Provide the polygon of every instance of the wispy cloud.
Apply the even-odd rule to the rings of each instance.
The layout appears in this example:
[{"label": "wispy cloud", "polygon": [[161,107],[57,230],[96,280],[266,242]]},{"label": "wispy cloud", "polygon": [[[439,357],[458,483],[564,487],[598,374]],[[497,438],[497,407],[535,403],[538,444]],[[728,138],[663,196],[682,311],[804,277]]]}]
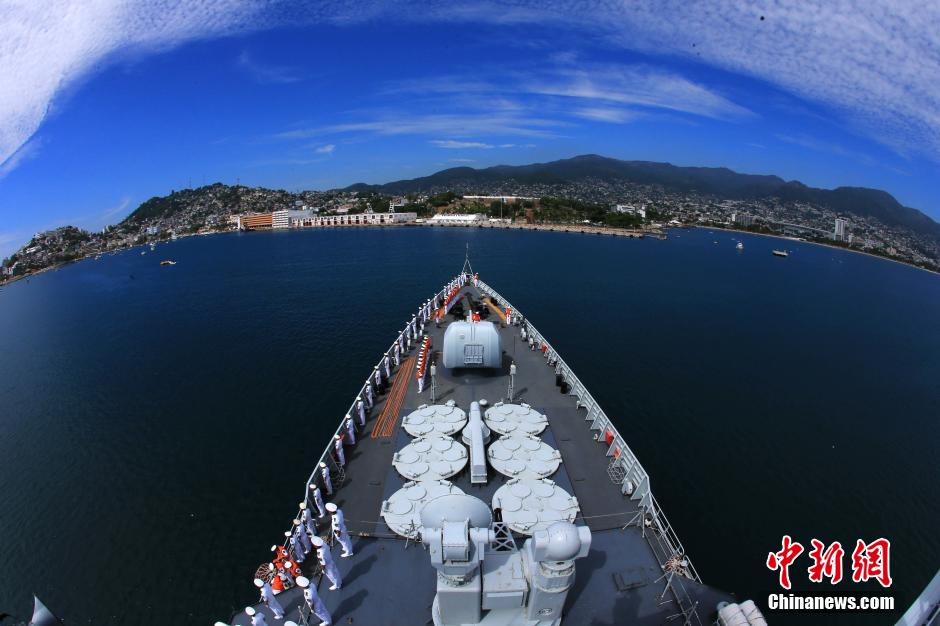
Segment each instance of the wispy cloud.
[{"label": "wispy cloud", "polygon": [[246,72],[257,82],[263,84],[285,84],[298,82],[303,80],[304,76],[302,70],[296,67],[268,64],[257,61],[248,51],[243,51],[239,56],[237,60],[237,66]]},{"label": "wispy cloud", "polygon": [[[333,23],[351,24],[384,19],[401,21],[557,25],[576,32],[589,33],[604,44],[649,53],[659,58],[671,56],[753,77],[841,113],[853,127],[903,153],[921,153],[940,161],[940,45],[935,26],[940,22],[940,3],[836,0],[777,1],[760,6],[737,1],[635,0],[630,2],[543,0],[517,0],[508,5],[487,0],[434,4],[409,0],[399,2],[313,3],[288,10],[283,3],[258,0],[156,0],[152,2],[49,0],[42,2],[6,2],[0,30],[0,161],[6,165],[39,127],[59,94],[89,73],[128,52],[164,50],[187,41],[263,29],[276,24]],[[619,76],[580,72],[579,57],[562,53],[555,64],[571,66],[570,74],[541,78],[526,86],[548,96],[585,100],[581,108],[596,108],[598,100],[634,107],[660,107],[722,119],[747,116],[747,109],[709,86],[651,70]],[[386,125],[371,132],[395,133]],[[530,127],[510,124],[518,132]]]},{"label": "wispy cloud", "polygon": [[450,162],[461,163],[472,163],[476,162],[476,159],[460,158],[453,158],[449,159]]},{"label": "wispy cloud", "polygon": [[819,152],[827,153],[855,160],[863,164],[871,166],[876,164],[875,159],[864,153],[846,148],[839,144],[827,141],[805,134],[790,135],[784,134],[777,134],[776,138],[784,142],[788,143]]},{"label": "wispy cloud", "polygon": [[636,111],[620,108],[598,107],[587,107],[573,110],[573,115],[589,120],[620,124],[630,122],[642,117],[642,114]]},{"label": "wispy cloud", "polygon": [[265,8],[262,3],[251,0],[212,0],[133,2],[118,0],[99,0],[92,2],[69,0],[50,0],[42,2],[4,2],[0,32],[0,163],[6,164],[33,135],[49,112],[56,96],[105,62],[116,59],[116,52],[161,50],[194,39],[211,37],[259,28],[271,22],[262,17]]},{"label": "wispy cloud", "polygon": [[[714,91],[673,72],[666,72],[639,65],[628,66],[608,65],[575,69],[565,68],[551,76],[532,79],[523,87],[526,91],[538,94],[564,97],[584,101],[616,103],[636,107],[662,109],[719,119],[741,119],[755,116],[752,112]],[[587,111],[601,111],[597,107]]]},{"label": "wispy cloud", "polygon": [[489,149],[494,148],[494,145],[476,141],[437,140],[432,140],[428,143],[440,148],[451,149]]},{"label": "wispy cloud", "polygon": [[327,144],[317,147],[315,150],[316,153],[329,155],[333,154],[336,148],[335,144]]},{"label": "wispy cloud", "polygon": [[42,144],[41,140],[34,138],[18,148],[7,160],[0,162],[0,180],[3,179],[24,161],[33,158],[37,155]]},{"label": "wispy cloud", "polygon": [[569,125],[564,121],[510,112],[495,113],[481,112],[442,114],[406,114],[401,112],[391,113],[378,112],[371,115],[371,119],[287,131],[274,135],[278,139],[302,139],[348,133],[370,133],[378,135],[449,135],[455,137],[466,137],[471,134],[514,135],[533,137],[555,137],[557,130]]}]

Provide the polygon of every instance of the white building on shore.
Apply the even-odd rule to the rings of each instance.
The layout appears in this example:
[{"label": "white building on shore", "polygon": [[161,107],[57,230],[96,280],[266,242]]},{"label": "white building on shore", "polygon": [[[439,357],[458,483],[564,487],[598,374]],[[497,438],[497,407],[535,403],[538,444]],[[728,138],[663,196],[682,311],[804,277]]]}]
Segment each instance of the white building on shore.
[{"label": "white building on shore", "polygon": [[472,214],[435,214],[432,218],[428,219],[426,223],[432,225],[477,225],[486,221],[486,216],[478,213]]}]

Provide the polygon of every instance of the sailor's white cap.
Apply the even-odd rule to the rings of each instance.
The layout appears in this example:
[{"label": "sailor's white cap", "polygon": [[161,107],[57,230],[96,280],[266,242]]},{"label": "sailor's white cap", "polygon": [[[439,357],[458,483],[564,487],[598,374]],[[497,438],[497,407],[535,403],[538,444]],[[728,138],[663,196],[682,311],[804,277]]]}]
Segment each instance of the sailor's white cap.
[{"label": "sailor's white cap", "polygon": [[326,510],[332,513],[336,512],[338,507],[335,503],[330,502],[325,505]]},{"label": "sailor's white cap", "polygon": [[347,420],[351,420],[352,419],[350,414],[348,412],[345,416],[345,417]]},{"label": "sailor's white cap", "polygon": [[246,615],[250,616],[254,616],[256,614],[256,610],[252,607],[251,608],[250,606],[245,608],[245,611]]},{"label": "sailor's white cap", "polygon": [[319,465],[322,468],[326,468],[326,463],[324,462],[320,462]]},{"label": "sailor's white cap", "polygon": [[293,534],[289,531],[285,531],[284,534],[285,537],[291,537],[291,534]]},{"label": "sailor's white cap", "polygon": [[312,538],[312,544],[318,548],[322,548],[320,547],[324,546],[324,542],[322,538],[318,536],[316,536]]},{"label": "sailor's white cap", "polygon": [[276,551],[278,547],[277,545],[272,545],[271,550],[272,551]]},{"label": "sailor's white cap", "polygon": [[341,438],[341,436],[339,435],[335,435],[334,438],[336,440],[340,440]]},{"label": "sailor's white cap", "polygon": [[361,396],[357,396],[356,400],[359,401],[361,401]]},{"label": "sailor's white cap", "polygon": [[299,504],[299,508],[302,510],[307,508],[307,503],[305,502],[300,502]]},{"label": "sailor's white cap", "polygon": [[299,576],[294,580],[298,586],[302,588],[306,588],[310,585],[310,581],[304,576]]},{"label": "sailor's white cap", "polygon": [[295,526],[299,526],[300,524],[300,520],[295,518],[293,521],[293,525]]},{"label": "sailor's white cap", "polygon": [[264,584],[263,580],[259,578],[255,578],[253,582],[253,583],[258,589],[262,588]]},{"label": "sailor's white cap", "polygon": [[374,370],[378,370],[380,368],[377,366],[378,365],[374,366]]}]

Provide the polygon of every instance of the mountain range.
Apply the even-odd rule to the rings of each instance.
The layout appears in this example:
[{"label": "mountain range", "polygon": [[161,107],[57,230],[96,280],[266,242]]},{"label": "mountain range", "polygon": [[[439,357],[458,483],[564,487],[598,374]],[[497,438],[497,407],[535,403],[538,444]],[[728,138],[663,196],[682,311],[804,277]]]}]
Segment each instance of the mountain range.
[{"label": "mountain range", "polygon": [[486,168],[458,167],[442,170],[428,176],[374,185],[359,183],[346,187],[347,191],[371,191],[393,195],[401,195],[451,187],[456,185],[493,184],[512,181],[521,184],[565,184],[589,179],[607,182],[624,181],[641,185],[657,185],[672,192],[694,192],[711,195],[724,199],[745,199],[778,198],[782,201],[802,202],[826,206],[837,212],[874,218],[889,226],[905,227],[931,236],[940,242],[940,225],[919,210],[903,206],[890,194],[882,190],[860,187],[814,188],[797,181],[787,181],[775,175],[742,174],[723,167],[684,167],[660,162],[620,160],[593,154],[589,154],[561,160],[518,166],[500,165]]}]

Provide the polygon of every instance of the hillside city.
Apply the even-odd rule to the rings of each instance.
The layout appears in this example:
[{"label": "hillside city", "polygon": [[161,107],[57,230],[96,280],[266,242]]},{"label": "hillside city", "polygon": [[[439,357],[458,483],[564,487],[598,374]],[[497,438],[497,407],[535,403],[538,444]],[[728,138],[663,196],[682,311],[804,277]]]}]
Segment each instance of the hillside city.
[{"label": "hillside city", "polygon": [[[872,217],[837,213],[825,206],[767,198],[738,201],[695,192],[677,192],[655,185],[587,178],[567,183],[524,183],[506,179],[497,183],[457,182],[398,197],[367,190],[289,191],[218,184],[183,190],[148,200],[120,223],[93,233],[69,225],[36,234],[24,247],[3,261],[1,280],[9,280],[79,259],[177,237],[242,229],[253,229],[382,224],[425,226],[434,224],[491,225],[527,224],[532,226],[556,224],[649,230],[697,226],[742,230],[791,237],[875,254],[934,271],[940,270],[940,243],[930,236],[901,227],[887,225]],[[459,220],[443,217],[457,214],[465,216]]]}]

